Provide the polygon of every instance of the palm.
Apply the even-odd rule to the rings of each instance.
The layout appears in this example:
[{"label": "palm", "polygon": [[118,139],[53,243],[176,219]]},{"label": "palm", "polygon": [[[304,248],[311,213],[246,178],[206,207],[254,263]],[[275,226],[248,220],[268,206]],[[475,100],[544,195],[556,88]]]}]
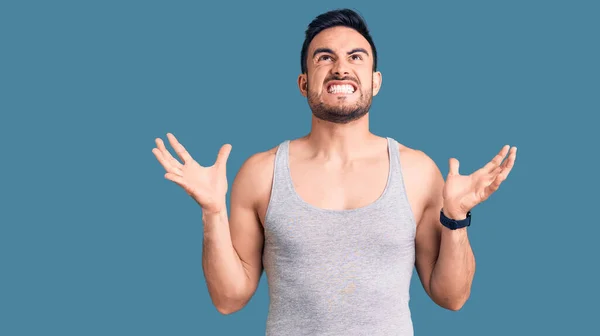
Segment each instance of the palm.
[{"label": "palm", "polygon": [[183,145],[179,143],[173,135],[169,133],[167,136],[173,148],[183,163],[180,162],[171,155],[160,138],[156,139],[157,148],[153,148],[153,152],[166,171],[165,178],[170,180],[181,186],[206,212],[218,212],[224,209],[225,203],[225,196],[227,192],[228,186],[226,175],[226,163],[231,149],[231,145],[225,145],[221,148],[214,164],[208,167],[203,167],[196,162],[187,151]]},{"label": "palm", "polygon": [[201,205],[214,203],[224,197],[225,197],[228,187],[226,178],[223,177],[217,166],[205,167],[200,166],[196,161],[185,163],[181,168],[181,184],[187,193],[198,201]]},{"label": "palm", "polygon": [[476,183],[471,176],[455,175],[449,175],[446,182],[443,195],[445,200],[454,200],[457,205],[459,209],[465,209],[469,208],[469,205],[475,202],[478,198],[474,190],[478,190],[474,187]]},{"label": "palm", "polygon": [[486,165],[470,175],[460,175],[459,170],[459,162],[455,159],[450,159],[449,164],[450,168],[443,191],[444,207],[460,213],[465,213],[478,204],[486,200],[498,189],[501,184],[508,176],[514,164],[516,156],[516,146],[511,149],[508,159],[502,162],[509,151],[510,146],[504,146],[498,154]]}]

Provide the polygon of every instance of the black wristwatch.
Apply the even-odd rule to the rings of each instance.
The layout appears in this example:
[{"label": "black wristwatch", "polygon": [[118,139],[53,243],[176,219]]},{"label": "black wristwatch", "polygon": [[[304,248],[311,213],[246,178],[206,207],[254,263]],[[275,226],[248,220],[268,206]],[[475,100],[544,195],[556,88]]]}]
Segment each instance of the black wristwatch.
[{"label": "black wristwatch", "polygon": [[471,211],[467,212],[466,218],[461,220],[457,220],[448,218],[443,212],[443,208],[440,212],[440,222],[446,227],[452,230],[454,230],[470,226],[471,220]]}]

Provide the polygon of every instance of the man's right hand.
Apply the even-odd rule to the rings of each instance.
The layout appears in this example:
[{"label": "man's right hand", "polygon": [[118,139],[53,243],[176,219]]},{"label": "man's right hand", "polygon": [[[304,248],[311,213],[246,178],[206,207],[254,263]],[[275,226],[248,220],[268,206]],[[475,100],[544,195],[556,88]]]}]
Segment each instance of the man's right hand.
[{"label": "man's right hand", "polygon": [[226,210],[226,195],[228,188],[226,173],[226,165],[231,149],[231,145],[227,144],[222,146],[213,165],[208,167],[204,167],[198,164],[190,155],[182,144],[180,144],[173,134],[168,133],[167,137],[171,145],[179,157],[182,161],[182,163],[172,156],[165,146],[164,142],[159,137],[155,140],[157,147],[151,150],[166,171],[164,177],[182,187],[201,207],[204,214],[216,214]]}]

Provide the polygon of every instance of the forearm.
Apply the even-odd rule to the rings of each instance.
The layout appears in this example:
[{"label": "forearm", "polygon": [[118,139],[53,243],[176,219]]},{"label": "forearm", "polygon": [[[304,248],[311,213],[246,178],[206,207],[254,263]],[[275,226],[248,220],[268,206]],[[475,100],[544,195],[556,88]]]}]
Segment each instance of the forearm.
[{"label": "forearm", "polygon": [[233,246],[229,226],[226,210],[219,214],[203,214],[204,232],[202,259],[204,274],[209,292],[215,306],[221,311],[231,311],[236,309],[243,301],[245,290],[247,286],[248,279],[239,257]]},{"label": "forearm", "polygon": [[443,227],[442,230],[439,254],[433,270],[430,282],[431,291],[437,302],[442,306],[448,309],[457,310],[461,308],[469,297],[475,270],[475,259],[470,245],[466,228],[451,230]]}]

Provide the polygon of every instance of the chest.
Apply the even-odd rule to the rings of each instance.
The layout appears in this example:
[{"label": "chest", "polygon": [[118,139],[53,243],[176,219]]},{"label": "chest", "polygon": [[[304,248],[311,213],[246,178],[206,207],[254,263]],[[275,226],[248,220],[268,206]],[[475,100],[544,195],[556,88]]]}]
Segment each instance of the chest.
[{"label": "chest", "polygon": [[[310,160],[300,160],[291,158],[287,167],[278,167],[293,186],[293,192],[304,202],[321,209],[338,210],[346,210],[362,208],[375,202],[380,198],[388,186],[390,171],[390,163],[389,158],[385,153],[380,157],[344,165]],[[401,151],[398,168],[401,174],[397,175],[401,179],[406,196],[417,223],[420,221],[425,203],[425,193],[420,181],[421,169],[412,157],[410,151]],[[269,204],[270,194],[266,193],[259,203],[257,210],[262,223],[266,222],[265,217]],[[269,191],[272,186],[269,182]]]},{"label": "chest", "polygon": [[290,177],[296,193],[305,202],[319,208],[337,210],[344,210],[360,208],[375,202],[382,194],[387,186],[390,166],[388,157],[366,159],[344,164],[332,162],[322,162],[315,160],[291,160],[289,165],[290,169]]}]

